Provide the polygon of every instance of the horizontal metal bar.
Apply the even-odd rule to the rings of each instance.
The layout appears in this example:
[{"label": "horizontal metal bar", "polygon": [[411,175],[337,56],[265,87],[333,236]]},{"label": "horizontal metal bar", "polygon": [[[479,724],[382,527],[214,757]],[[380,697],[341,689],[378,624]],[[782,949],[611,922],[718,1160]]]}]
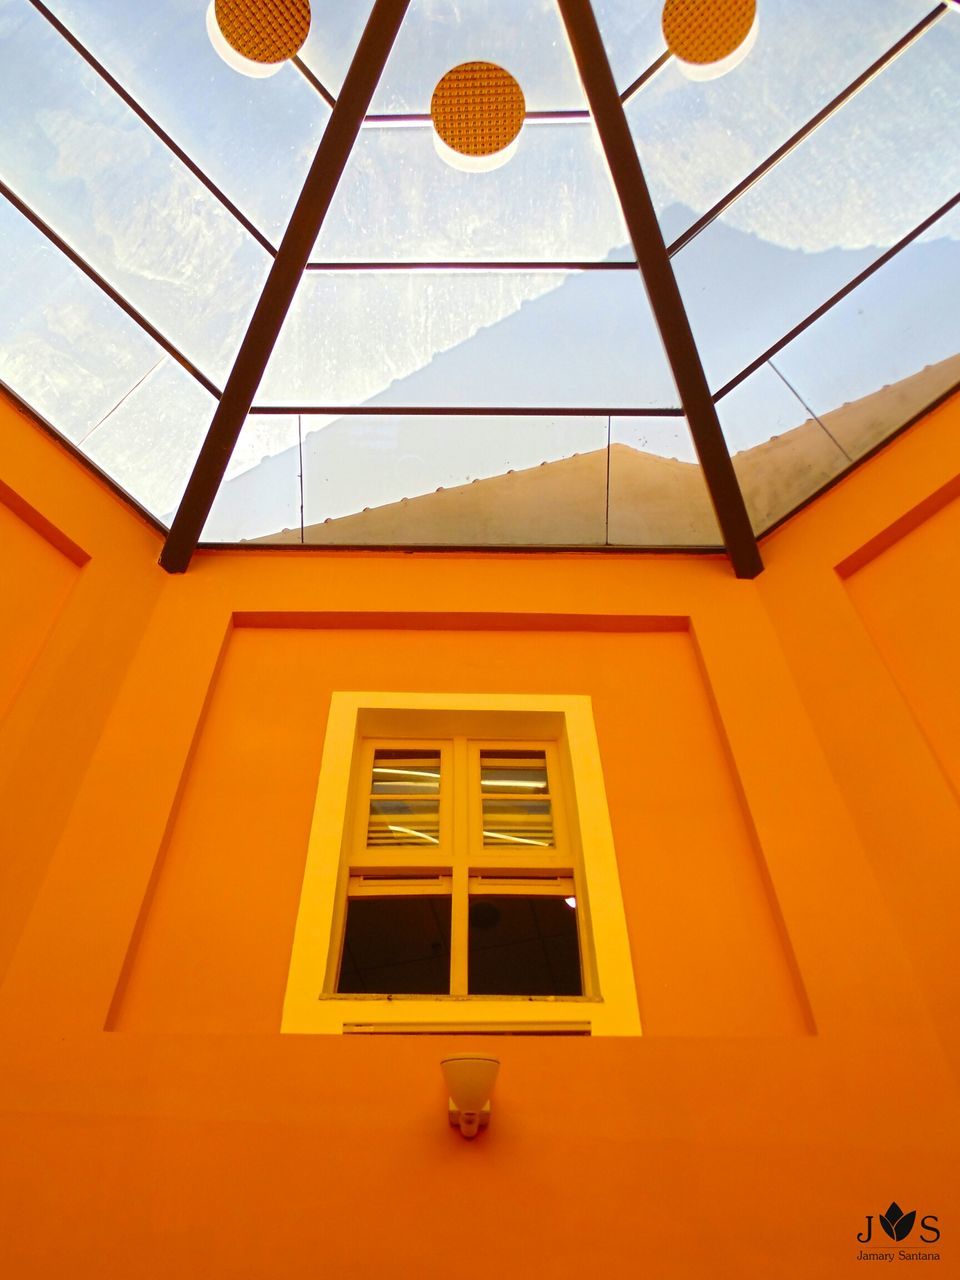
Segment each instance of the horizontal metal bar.
[{"label": "horizontal metal bar", "polygon": [[384,544],[271,543],[249,540],[237,542],[200,542],[197,549],[201,551],[288,554],[339,554],[347,552],[392,553],[398,557],[422,554],[477,555],[484,556],[574,554],[589,556],[618,555],[639,556],[684,554],[703,556],[727,557],[723,545],[693,545],[671,544],[645,546],[609,544],[499,545],[473,544]]},{"label": "horizontal metal bar", "polygon": [[218,201],[271,256],[275,256],[276,249],[269,240],[189,155],[174,140],[145,109],[67,27],[39,0],[29,0],[33,7],[136,115]]},{"label": "horizontal metal bar", "polygon": [[671,257],[679,252],[751,188],[772,168],[797,147],[822,124],[834,114],[911,45],[947,12],[947,5],[939,4],[932,10],[862,73],[726,194],[667,247]]},{"label": "horizontal metal bar", "polygon": [[[362,127],[384,126],[403,127],[419,127],[432,125],[431,113],[383,113],[366,115]],[[524,123],[543,124],[565,124],[582,123],[591,120],[590,111],[579,109],[547,110],[525,112]]]},{"label": "horizontal metal bar", "polygon": [[294,415],[425,417],[435,416],[466,417],[568,417],[684,418],[683,409],[676,407],[663,408],[559,407],[534,407],[430,406],[390,407],[379,405],[345,405],[328,406],[306,405],[284,406],[269,405],[261,406],[253,405],[248,414],[267,416]]},{"label": "horizontal metal bar", "polygon": [[4,182],[0,179],[0,193],[108,297],[120,308],[173,359],[215,398],[220,399],[220,389],[161,332],[70,245]]},{"label": "horizontal metal bar", "polygon": [[715,402],[720,400],[802,333],[911,243],[917,239],[960,204],[960,192],[958,192],[854,277],[846,284],[746,366],[713,394]]},{"label": "horizontal metal bar", "polygon": [[309,262],[305,270],[316,272],[378,273],[401,272],[484,272],[511,273],[614,271],[637,271],[637,262],[632,260],[620,261],[603,260],[583,261],[488,261],[405,261]]},{"label": "horizontal metal bar", "polygon": [[317,92],[329,107],[333,108],[337,102],[335,98],[307,64],[299,56],[295,56],[290,60],[296,68]]}]

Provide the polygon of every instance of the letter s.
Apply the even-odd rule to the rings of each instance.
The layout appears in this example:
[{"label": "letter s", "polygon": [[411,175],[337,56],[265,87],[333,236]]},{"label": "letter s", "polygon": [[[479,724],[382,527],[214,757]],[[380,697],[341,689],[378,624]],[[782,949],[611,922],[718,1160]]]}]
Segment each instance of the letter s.
[{"label": "letter s", "polygon": [[927,1215],[921,1219],[921,1226],[923,1231],[932,1232],[929,1236],[921,1234],[921,1240],[925,1243],[934,1243],[939,1240],[941,1233],[938,1227],[931,1224],[938,1222],[938,1215]]}]

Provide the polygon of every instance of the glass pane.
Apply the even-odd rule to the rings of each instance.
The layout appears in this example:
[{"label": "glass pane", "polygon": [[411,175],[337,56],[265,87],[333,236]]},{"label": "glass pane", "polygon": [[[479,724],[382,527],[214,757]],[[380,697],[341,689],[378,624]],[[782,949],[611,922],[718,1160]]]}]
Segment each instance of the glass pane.
[{"label": "glass pane", "polygon": [[547,770],[545,753],[536,751],[482,751],[480,755],[481,771],[481,784],[485,795],[495,795],[502,792],[519,796],[539,794],[546,794],[548,790]]},{"label": "glass pane", "polygon": [[[268,79],[254,80],[231,69],[215,52],[205,31],[206,0],[172,0],[146,8],[126,0],[46,0],[51,9],[167,133],[260,230],[276,243],[285,227],[331,112],[320,96],[291,64]],[[345,6],[341,4],[322,6],[327,27]],[[319,5],[314,5],[313,28],[317,28]]]},{"label": "glass pane", "polygon": [[432,126],[363,128],[312,254],[316,262],[411,261],[600,261],[609,257],[633,259],[629,238],[594,127],[590,121],[564,125],[526,123],[515,155],[499,169],[481,174],[456,170],[440,158],[434,147]]},{"label": "glass pane", "polygon": [[[767,0],[759,6],[759,32],[756,44],[742,64],[724,77],[704,82],[691,81],[672,60],[631,99],[626,111],[656,207],[667,223],[672,240],[763,161],[912,27],[932,6],[900,0],[805,0],[801,4],[780,0]],[[661,4],[644,19],[659,38]]]},{"label": "glass pane", "polygon": [[661,547],[722,547],[722,538],[703,474],[685,418],[612,418],[609,466],[609,497],[608,540],[611,545]]},{"label": "glass pane", "polygon": [[0,292],[0,378],[68,439],[83,448],[82,440],[164,357],[163,351],[127,316],[5,200],[0,197],[0,269],[5,286]]},{"label": "glass pane", "polygon": [[374,113],[427,113],[436,83],[449,70],[462,62],[482,60],[502,65],[519,81],[529,110],[583,108],[583,92],[555,0],[527,0],[522,5],[513,0],[412,0],[371,105]]},{"label": "glass pane", "polygon": [[4,7],[4,75],[0,80],[0,169],[6,182],[95,268],[211,378],[224,380],[271,262],[265,251],[32,7],[25,5]]},{"label": "glass pane", "polygon": [[202,542],[235,542],[273,538],[278,533],[295,542],[301,542],[301,510],[302,498],[299,425],[297,416],[248,416],[245,422],[203,531]]},{"label": "glass pane", "polygon": [[468,990],[471,995],[537,995],[580,996],[582,989],[576,908],[571,899],[547,896],[500,895],[471,897],[469,915]]},{"label": "glass pane", "polygon": [[901,252],[774,357],[773,362],[851,459],[860,458],[960,380],[960,213],[955,211]]},{"label": "glass pane", "polygon": [[87,436],[82,446],[89,456],[149,511],[168,526],[184,492],[217,404],[212,396],[168,356]]},{"label": "glass pane", "polygon": [[663,0],[593,0],[592,6],[600,29],[617,86],[623,92],[664,52],[665,46],[661,26]]},{"label": "glass pane", "polygon": [[343,952],[337,990],[342,993],[416,994],[448,994],[450,987],[450,927],[451,903],[449,897],[400,895],[395,897],[377,898],[348,898]]},{"label": "glass pane", "polygon": [[943,127],[955,105],[956,66],[960,64],[960,22],[942,20],[673,259],[711,385],[719,388],[897,240],[956,193],[960,171],[960,132]]},{"label": "glass pane", "polygon": [[459,406],[551,407],[672,407],[676,402],[675,388],[638,271],[599,270],[582,272],[308,272],[303,279],[258,393],[257,405],[323,408],[375,404],[397,407],[427,405],[453,409]]},{"label": "glass pane", "polygon": [[439,803],[427,801],[371,798],[367,837],[367,847],[424,847],[439,845]]},{"label": "glass pane", "polygon": [[304,541],[322,545],[602,545],[605,538],[606,482],[606,419],[538,416],[459,417],[447,414],[428,416],[349,416],[306,433],[317,418],[303,417]]},{"label": "glass pane", "polygon": [[755,531],[760,534],[846,468],[851,461],[828,432],[769,363],[764,365],[717,404],[718,415],[732,456],[735,471]]},{"label": "glass pane", "polygon": [[426,792],[440,794],[441,759],[439,751],[416,752],[396,749],[377,749],[374,758],[371,787],[374,794],[421,794]]},{"label": "glass pane", "polygon": [[509,799],[492,799],[484,795],[482,802],[483,843],[485,847],[507,848],[514,846],[554,847],[554,838],[551,805],[549,799],[535,800],[523,798],[519,794]]},{"label": "glass pane", "polygon": [[311,8],[311,27],[309,36],[300,53],[301,58],[334,96],[338,95],[373,5],[373,0],[336,0],[336,3],[314,3]]},{"label": "glass pane", "polygon": [[960,310],[955,303],[960,290],[960,212],[952,213],[903,250],[718,403],[718,411],[755,528],[760,532],[794,509],[937,398],[960,383]]}]

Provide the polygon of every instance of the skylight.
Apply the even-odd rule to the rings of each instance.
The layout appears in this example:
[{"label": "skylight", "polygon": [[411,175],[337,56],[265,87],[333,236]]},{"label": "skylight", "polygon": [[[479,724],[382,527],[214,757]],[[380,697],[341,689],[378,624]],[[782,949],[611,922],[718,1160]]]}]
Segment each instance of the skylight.
[{"label": "skylight", "polygon": [[[205,523],[204,541],[255,544],[722,547],[715,478],[704,474],[682,404],[624,216],[623,195],[605,155],[610,125],[591,112],[557,0],[411,0],[350,150]],[[690,81],[664,47],[660,1],[596,0],[593,8],[753,531],[760,535],[960,381],[960,140],[952,120],[960,55],[960,14],[917,0],[760,0],[758,41],[740,65],[719,80]],[[299,56],[265,80],[231,70],[206,39],[204,0],[159,0],[148,12],[123,0],[0,0],[0,264],[0,379],[166,528],[173,522],[312,164],[336,109],[373,0],[315,7],[310,35]],[[503,65],[521,86],[528,114],[513,158],[491,173],[461,173],[438,158],[429,113],[433,87],[453,66],[478,59]]]}]

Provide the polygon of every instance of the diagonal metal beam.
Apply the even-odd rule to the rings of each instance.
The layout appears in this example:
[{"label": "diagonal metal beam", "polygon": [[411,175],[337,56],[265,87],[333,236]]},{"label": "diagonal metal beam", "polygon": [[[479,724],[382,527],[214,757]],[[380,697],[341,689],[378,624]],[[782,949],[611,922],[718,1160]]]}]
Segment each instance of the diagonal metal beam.
[{"label": "diagonal metal beam", "polygon": [[160,557],[160,565],[169,572],[185,572],[193,554],[245,420],[296,291],[407,8],[410,0],[376,0],[322,139],[248,327]]},{"label": "diagonal metal beam", "polygon": [[681,296],[594,15],[590,0],[557,0],[632,241],[651,306],[665,348],[731,562],[738,577],[753,578],[764,568]]}]

